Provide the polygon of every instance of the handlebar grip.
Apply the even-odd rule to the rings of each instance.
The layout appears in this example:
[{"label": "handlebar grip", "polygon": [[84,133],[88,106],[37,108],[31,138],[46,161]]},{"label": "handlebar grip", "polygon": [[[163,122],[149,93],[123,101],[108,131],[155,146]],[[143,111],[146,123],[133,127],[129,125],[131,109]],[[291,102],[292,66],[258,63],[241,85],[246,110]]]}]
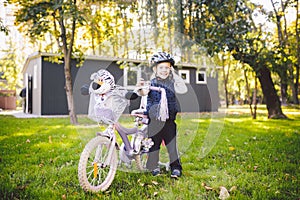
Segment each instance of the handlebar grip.
[{"label": "handlebar grip", "polygon": [[89,85],[86,84],[82,86],[80,90],[82,95],[89,95]]}]

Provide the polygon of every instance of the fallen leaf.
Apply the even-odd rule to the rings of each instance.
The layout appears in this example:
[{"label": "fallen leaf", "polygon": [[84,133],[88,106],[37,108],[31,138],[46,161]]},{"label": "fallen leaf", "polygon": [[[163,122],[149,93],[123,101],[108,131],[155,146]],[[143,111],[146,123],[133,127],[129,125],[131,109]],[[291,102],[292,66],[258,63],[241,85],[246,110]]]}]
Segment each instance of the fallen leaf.
[{"label": "fallen leaf", "polygon": [[236,191],[237,190],[237,186],[232,186],[229,191],[230,193]]},{"label": "fallen leaf", "polygon": [[63,194],[62,197],[63,200],[67,199],[65,194]]},{"label": "fallen leaf", "polygon": [[155,185],[158,185],[158,182],[154,181],[151,182]]},{"label": "fallen leaf", "polygon": [[203,187],[207,190],[213,190],[213,188],[209,186],[205,186]]},{"label": "fallen leaf", "polygon": [[143,183],[139,183],[139,185],[143,187],[145,184]]},{"label": "fallen leaf", "polygon": [[236,149],[233,147],[229,147],[230,152],[231,151],[234,151]]},{"label": "fallen leaf", "polygon": [[255,171],[257,171],[258,167],[259,166],[254,166],[253,169]]},{"label": "fallen leaf", "polygon": [[220,192],[219,199],[224,200],[230,197],[229,193],[227,189],[225,187],[221,186],[220,188]]},{"label": "fallen leaf", "polygon": [[[109,190],[105,191],[106,194],[110,194],[111,192],[111,190]],[[101,198],[101,195],[100,196]]]}]

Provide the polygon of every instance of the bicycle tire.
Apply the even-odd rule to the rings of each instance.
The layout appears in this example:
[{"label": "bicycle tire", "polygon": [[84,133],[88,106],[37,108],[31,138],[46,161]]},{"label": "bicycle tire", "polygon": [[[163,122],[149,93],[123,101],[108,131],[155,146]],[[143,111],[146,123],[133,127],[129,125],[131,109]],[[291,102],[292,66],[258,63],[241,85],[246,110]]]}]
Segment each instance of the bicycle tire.
[{"label": "bicycle tire", "polygon": [[[108,166],[103,165],[105,160],[107,159],[109,147],[111,145],[116,145],[111,143],[108,137],[98,136],[88,142],[85,147],[80,157],[78,168],[78,175],[80,186],[87,192],[89,191],[94,193],[107,190],[111,184],[114,178],[117,168],[117,155],[115,146],[113,149],[112,155],[110,159],[111,160]],[[98,155],[98,158],[95,157]]]}]

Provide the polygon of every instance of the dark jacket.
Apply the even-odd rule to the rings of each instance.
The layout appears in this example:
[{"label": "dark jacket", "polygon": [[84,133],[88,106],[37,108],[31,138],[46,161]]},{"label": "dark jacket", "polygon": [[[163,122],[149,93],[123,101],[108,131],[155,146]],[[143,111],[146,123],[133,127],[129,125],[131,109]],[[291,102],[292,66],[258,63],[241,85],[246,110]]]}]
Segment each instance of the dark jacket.
[{"label": "dark jacket", "polygon": [[[175,93],[174,84],[174,80],[172,79],[168,79],[162,80],[155,78],[151,80],[151,86],[160,87],[165,89],[168,103],[168,107],[169,117],[170,120],[174,120],[176,119],[176,115],[178,111],[176,98]],[[147,101],[146,113],[150,119],[158,116],[159,108],[159,103],[161,98],[161,94],[159,91],[155,91],[151,90],[148,94]]]}]

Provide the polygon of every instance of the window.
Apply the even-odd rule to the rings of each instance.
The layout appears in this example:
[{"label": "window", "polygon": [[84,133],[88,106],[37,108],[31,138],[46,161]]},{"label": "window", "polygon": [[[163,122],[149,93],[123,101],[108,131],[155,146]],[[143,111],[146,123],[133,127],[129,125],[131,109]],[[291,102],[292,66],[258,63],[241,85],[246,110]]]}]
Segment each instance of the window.
[{"label": "window", "polygon": [[190,83],[190,71],[188,70],[178,70],[178,72],[179,76],[183,79],[185,83]]},{"label": "window", "polygon": [[204,71],[197,71],[196,74],[196,83],[199,84],[206,84],[207,80],[206,82],[206,72]]},{"label": "window", "polygon": [[126,67],[125,69],[124,67],[124,87],[127,87],[127,89],[134,89],[136,85],[138,80],[139,80],[141,76],[141,72],[140,68],[135,67],[130,68]]}]

